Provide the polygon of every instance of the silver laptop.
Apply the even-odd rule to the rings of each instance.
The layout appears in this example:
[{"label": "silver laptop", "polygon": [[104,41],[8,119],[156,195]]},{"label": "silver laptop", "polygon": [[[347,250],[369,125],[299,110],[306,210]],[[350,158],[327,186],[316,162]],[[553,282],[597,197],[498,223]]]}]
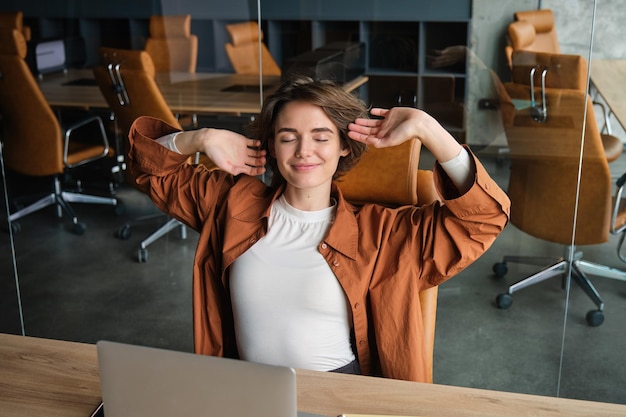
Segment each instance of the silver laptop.
[{"label": "silver laptop", "polygon": [[97,347],[104,412],[105,417],[201,417],[205,416],[226,417],[296,417],[296,373],[292,368],[266,365],[242,361],[105,341],[99,341]]}]

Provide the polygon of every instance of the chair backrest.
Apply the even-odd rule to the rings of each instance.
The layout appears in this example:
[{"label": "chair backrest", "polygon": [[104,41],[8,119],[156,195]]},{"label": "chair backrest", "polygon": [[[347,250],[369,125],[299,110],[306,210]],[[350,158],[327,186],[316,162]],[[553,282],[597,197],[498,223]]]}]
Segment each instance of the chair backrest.
[{"label": "chair backrest", "polygon": [[[417,170],[421,147],[421,141],[413,140],[398,146],[386,148],[369,148],[357,165],[338,181],[339,186],[348,200],[356,203],[373,202],[391,206],[409,205],[422,205],[431,203],[440,199],[434,184],[432,170]],[[423,329],[423,338],[429,374],[429,382],[432,382],[433,363],[438,287],[434,286],[420,292],[420,301]]]},{"label": "chair backrest", "polygon": [[0,27],[12,29],[16,29],[21,32],[27,42],[31,40],[31,30],[29,26],[23,25],[23,11],[17,11],[15,12],[0,12]]},{"label": "chair backrest", "polygon": [[560,48],[557,34],[554,22],[554,15],[551,9],[539,9],[541,10],[519,11],[514,14],[515,21],[510,24],[507,29],[509,43],[504,50],[510,67],[512,66],[511,58],[513,51],[522,50],[560,54]]},{"label": "chair backrest", "polygon": [[140,116],[147,115],[161,119],[178,128],[182,129],[179,123],[166,102],[155,80],[155,67],[149,54],[141,50],[132,50],[101,47],[99,51],[101,64],[94,68],[94,74],[101,91],[105,98],[118,123],[118,127],[124,137],[126,137],[134,120]]},{"label": "chair backrest", "polygon": [[587,74],[588,66],[586,61],[581,55],[548,53],[523,50],[514,52],[512,59],[514,63],[511,69],[511,81],[515,83],[529,85],[530,81],[529,75],[532,68],[537,66],[538,70],[535,72],[534,85],[541,86],[541,68],[547,68],[546,79],[546,85],[551,88],[564,89],[574,89],[585,92],[587,88]]},{"label": "chair backrest", "polygon": [[34,176],[44,176],[61,174],[64,170],[63,157],[63,139],[59,122],[42,93],[25,60],[27,45],[22,33],[16,29],[0,28],[0,114],[2,114],[2,139],[4,143],[3,154],[6,166],[19,173]]},{"label": "chair backrest", "polygon": [[281,70],[270,53],[263,41],[263,34],[260,30],[257,23],[253,21],[232,24],[225,26],[231,38],[231,42],[224,45],[229,59],[236,73],[241,74],[259,74],[259,69],[262,64],[262,74],[271,75],[281,75]]},{"label": "chair backrest", "polygon": [[[547,115],[543,123],[537,122],[531,115],[529,77],[528,72],[525,78],[520,76],[517,82],[497,83],[502,114],[510,153],[511,167],[508,191],[511,202],[511,223],[523,231],[538,238],[566,245],[572,242],[572,227],[577,203],[577,222],[574,244],[581,245],[602,243],[608,241],[612,204],[612,181],[591,101],[585,91],[576,88],[578,76],[570,74],[573,81],[572,88],[563,87],[555,88],[547,76],[545,92]],[[582,56],[574,60],[568,56],[562,63],[552,56],[553,67],[565,72],[587,69]],[[514,74],[528,71],[529,52],[514,52],[513,57]],[[584,142],[579,198],[576,202],[577,185],[583,130]],[[515,69],[518,53],[522,56],[521,61],[526,70]],[[535,83],[536,99],[541,97],[539,84]],[[556,85],[562,85],[563,80],[555,79]],[[585,104],[587,108],[587,117],[584,121]],[[572,62],[577,62],[574,66],[568,67]]]},{"label": "chair backrest", "polygon": [[[101,91],[114,115],[117,122],[117,128],[121,133],[124,143],[124,155],[128,149],[128,133],[133,122],[140,116],[151,116],[162,120],[178,129],[182,129],[182,127],[165,100],[155,80],[155,69],[151,57],[147,52],[140,50],[132,50],[101,47],[99,51],[101,64],[94,68],[94,74]],[[198,155],[198,162],[210,169],[216,169],[215,164],[205,155]],[[194,158],[190,157],[189,162],[193,163]]]},{"label": "chair backrest", "polygon": [[179,15],[165,16],[155,15],[151,16],[149,24],[150,36],[146,41],[145,49],[152,58],[156,71],[161,72],[186,72],[195,73],[197,65],[198,39],[196,35],[191,34],[191,17],[188,13],[187,15]]}]

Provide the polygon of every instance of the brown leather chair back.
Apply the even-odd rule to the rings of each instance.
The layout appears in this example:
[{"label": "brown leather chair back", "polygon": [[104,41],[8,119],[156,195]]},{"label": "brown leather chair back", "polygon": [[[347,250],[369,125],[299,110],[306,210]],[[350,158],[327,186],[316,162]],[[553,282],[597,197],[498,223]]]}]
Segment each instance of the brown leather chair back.
[{"label": "brown leather chair back", "polygon": [[150,33],[150,37],[146,40],[145,50],[152,57],[156,71],[161,72],[186,72],[195,73],[197,65],[198,39],[196,35],[191,34],[191,15],[185,15],[163,16],[151,16],[149,25]]},{"label": "brown leather chair back", "polygon": [[23,26],[23,11],[17,11],[15,12],[0,12],[0,27],[5,28],[12,29],[16,29],[21,32],[27,42],[31,40],[31,30],[29,26]]},{"label": "brown leather chair back", "polygon": [[[145,51],[120,49],[101,47],[99,51],[102,64],[94,68],[94,74],[98,84],[117,122],[117,130],[121,132],[124,143],[124,155],[128,149],[128,133],[133,122],[140,116],[150,116],[160,119],[177,128],[182,130],[182,126],[167,104],[155,80],[155,67],[149,54]],[[211,169],[215,169],[213,162],[204,155],[199,155],[199,162]],[[193,157],[188,161],[193,164]]]},{"label": "brown leather chair back", "polygon": [[147,115],[161,119],[178,128],[182,129],[178,121],[170,109],[155,81],[155,67],[149,54],[145,51],[120,49],[101,47],[99,50],[101,65],[94,68],[94,74],[100,88],[110,108],[116,117],[121,134],[126,137],[132,124],[137,117]]},{"label": "brown leather chair back", "polygon": [[[225,49],[230,61],[237,74],[259,74],[260,65],[262,65],[262,73],[268,75],[281,75],[281,70],[270,53],[263,41],[263,35],[256,22],[251,21],[228,25],[225,27],[231,36],[231,43],[225,43]],[[259,47],[262,51],[259,55]]]},{"label": "brown leather chair back", "polygon": [[[576,206],[578,203],[575,245],[599,244],[608,241],[612,206],[612,181],[591,101],[584,90],[576,88],[554,88],[547,78],[546,98],[547,116],[545,122],[539,123],[532,118],[530,106],[530,91],[528,83],[511,82],[498,85],[500,103],[510,154],[511,168],[508,191],[511,202],[511,223],[523,231],[538,238],[565,245],[572,244],[572,230]],[[579,199],[576,201],[579,166],[583,129],[584,133],[584,142]],[[541,98],[540,87],[535,83],[536,98]],[[585,104],[587,107],[587,117],[584,123]],[[572,80],[578,79],[574,73]]]},{"label": "brown leather chair back", "polygon": [[[432,170],[417,170],[421,147],[421,141],[413,140],[398,146],[387,148],[369,148],[359,163],[344,176],[339,179],[338,184],[347,199],[355,203],[374,202],[392,206],[424,204],[429,204],[440,199],[434,184]],[[433,359],[436,318],[438,287],[436,286],[420,292],[421,319],[423,326],[423,339],[429,373],[429,382],[432,382]]]},{"label": "brown leather chair back", "polygon": [[518,51],[514,51],[512,58],[513,65],[511,69],[512,78],[511,81],[518,84],[530,85],[530,71],[533,67],[537,67],[534,78],[534,86],[541,86],[541,68],[548,68],[546,75],[546,85],[551,88],[574,89],[581,91],[586,91],[587,87],[587,62],[581,55],[558,54],[522,50]]},{"label": "brown leather chair back", "polygon": [[0,28],[0,114],[2,114],[2,139],[4,143],[3,153],[6,166],[19,173],[34,176],[45,176],[61,174],[64,170],[63,155],[64,143],[59,122],[42,93],[25,60],[27,49],[26,40],[18,29]]},{"label": "brown leather chair back", "polygon": [[540,9],[542,10],[519,11],[514,14],[515,21],[509,24],[507,31],[508,35],[509,43],[505,49],[505,52],[510,68],[512,65],[511,59],[513,51],[524,50],[560,54],[560,48],[557,34],[554,22],[554,15],[551,9]]}]

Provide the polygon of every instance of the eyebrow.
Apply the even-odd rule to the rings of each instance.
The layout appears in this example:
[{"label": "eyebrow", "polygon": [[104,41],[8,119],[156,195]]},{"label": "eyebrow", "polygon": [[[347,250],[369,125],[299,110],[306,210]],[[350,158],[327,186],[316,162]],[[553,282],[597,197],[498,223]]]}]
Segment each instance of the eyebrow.
[{"label": "eyebrow", "polygon": [[[321,128],[316,128],[311,130],[312,133],[327,132],[333,133],[335,132],[331,129],[327,127],[319,127]],[[285,132],[290,132],[297,133],[297,129],[287,127],[283,127],[283,128],[278,129],[276,133]]]}]

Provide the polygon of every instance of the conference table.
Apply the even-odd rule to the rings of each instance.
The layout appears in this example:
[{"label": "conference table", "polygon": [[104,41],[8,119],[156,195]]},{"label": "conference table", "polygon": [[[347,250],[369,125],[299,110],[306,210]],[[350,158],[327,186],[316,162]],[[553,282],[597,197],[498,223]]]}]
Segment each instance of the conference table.
[{"label": "conference table", "polygon": [[595,60],[591,60],[590,73],[591,81],[594,86],[622,127],[626,129],[626,59],[617,59]]},{"label": "conference table", "polygon": [[[276,90],[281,80],[280,76],[267,76],[218,73],[191,73],[170,72],[166,73],[156,73],[155,80],[171,110],[175,113],[218,114],[240,115],[245,114],[259,114],[261,107],[261,92],[266,95]],[[40,89],[50,105],[54,107],[71,107],[93,109],[106,109],[108,106],[96,83],[91,69],[70,69],[65,72],[45,75],[39,82]],[[368,76],[359,76],[343,84],[345,91],[353,91],[368,81]]]},{"label": "conference table", "polygon": [[[331,417],[343,414],[362,414],[375,415],[460,417],[467,416],[481,417],[498,416],[565,416],[569,417],[586,416],[626,416],[626,405],[604,403],[431,384],[418,383],[379,378],[300,370],[296,370],[298,410]],[[0,416],[5,417],[89,417],[101,401],[96,345],[23,336],[0,334]]]}]

